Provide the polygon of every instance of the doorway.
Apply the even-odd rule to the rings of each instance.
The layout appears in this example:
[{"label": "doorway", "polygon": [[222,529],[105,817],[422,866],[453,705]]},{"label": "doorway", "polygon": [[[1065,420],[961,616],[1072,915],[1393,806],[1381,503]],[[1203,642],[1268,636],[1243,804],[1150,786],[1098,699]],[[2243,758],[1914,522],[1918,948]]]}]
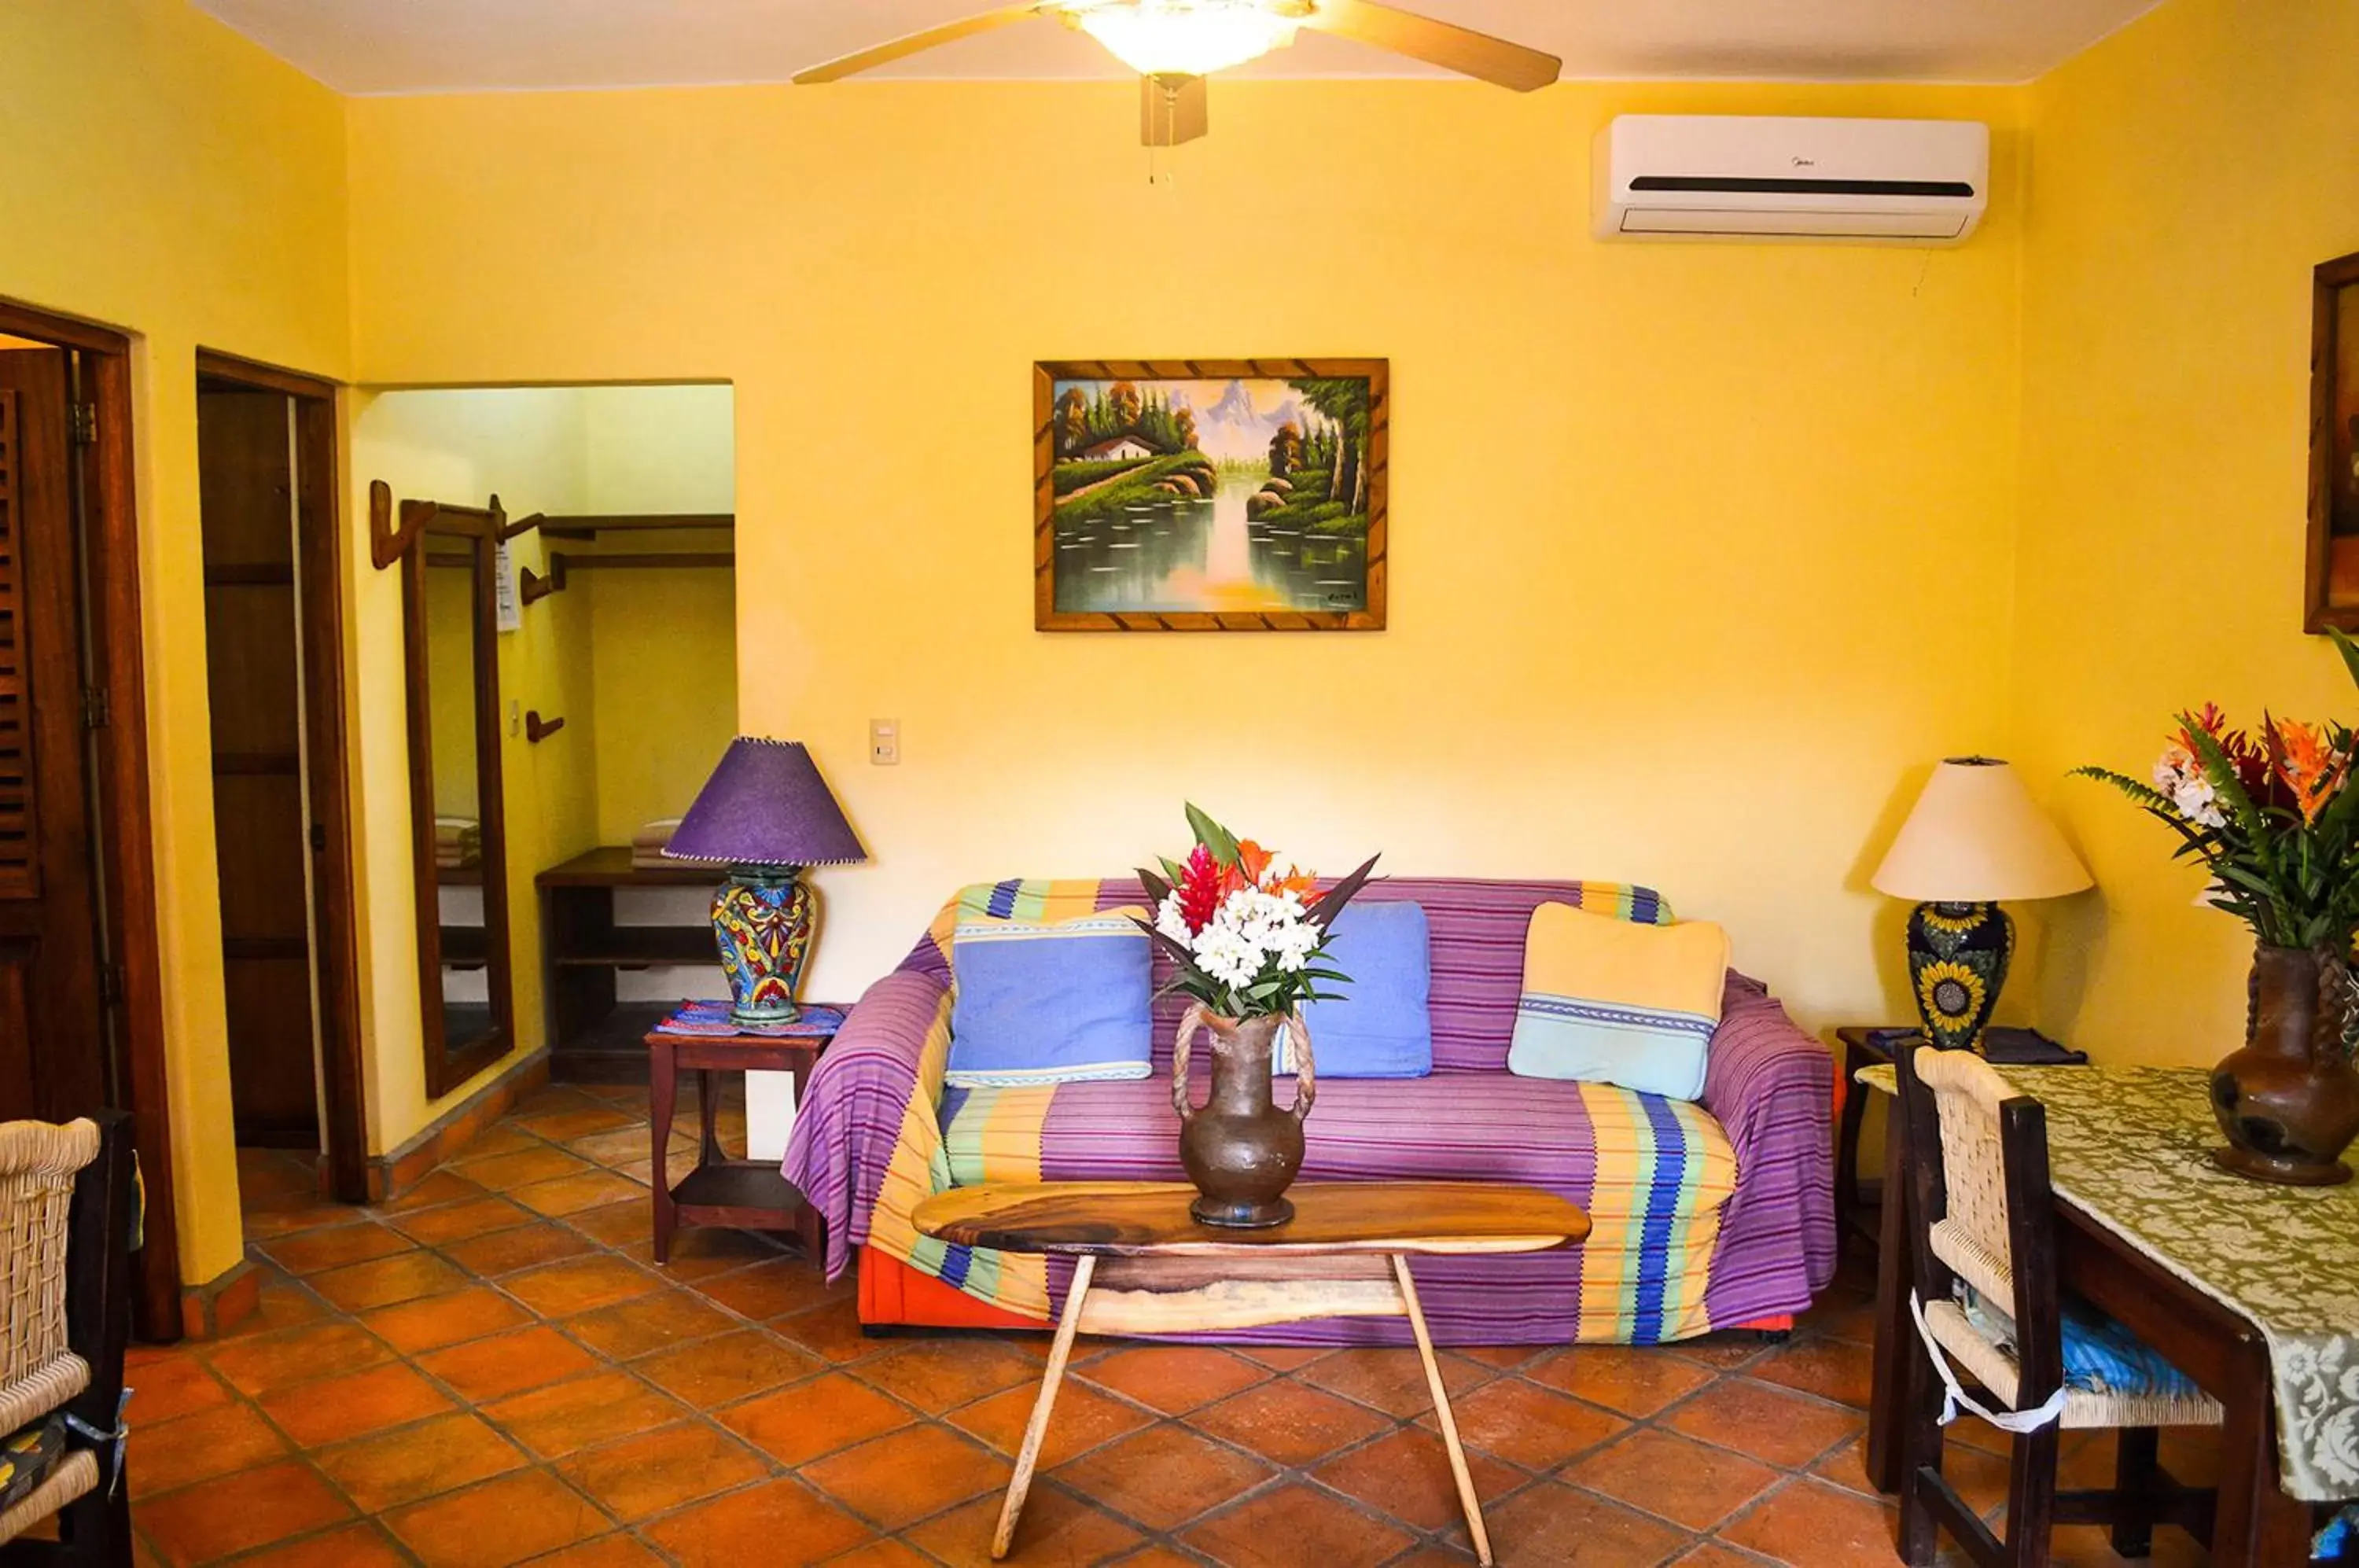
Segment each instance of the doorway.
[{"label": "doorway", "polygon": [[343,643],[333,387],[321,381],[201,351],[197,365],[199,463],[215,831],[231,1094],[239,1149],[284,1151],[317,1171],[327,1192],[343,1203],[365,1202],[365,1130],[358,1035],[343,714]]},{"label": "doorway", "polygon": [[135,1326],[142,1338],[169,1340],[180,1334],[179,1290],[146,724],[128,337],[119,332],[0,301],[0,1117],[64,1118],[107,1107],[130,1111],[146,1202],[145,1244],[136,1258]]}]

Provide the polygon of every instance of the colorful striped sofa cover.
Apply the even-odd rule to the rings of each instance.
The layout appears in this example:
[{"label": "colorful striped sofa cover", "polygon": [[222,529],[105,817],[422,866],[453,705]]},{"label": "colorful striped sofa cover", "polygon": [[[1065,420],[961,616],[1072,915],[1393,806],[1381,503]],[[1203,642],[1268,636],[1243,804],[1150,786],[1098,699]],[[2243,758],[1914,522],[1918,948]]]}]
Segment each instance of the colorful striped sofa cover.
[{"label": "colorful striped sofa cover", "polygon": [[[1517,1078],[1505,1067],[1518,998],[1525,931],[1534,907],[1551,899],[1662,924],[1670,914],[1652,890],[1610,884],[1394,878],[1370,885],[1361,898],[1416,900],[1430,920],[1435,1073],[1420,1080],[1323,1080],[1308,1130],[1304,1179],[1493,1179],[1528,1181],[1557,1192],[1591,1213],[1594,1230],[1583,1247],[1553,1254],[1419,1261],[1420,1295],[1437,1340],[1452,1344],[1661,1342],[1734,1326],[1779,1327],[1831,1279],[1836,1260],[1830,1133],[1832,1062],[1757,983],[1731,972],[1701,1102],[1689,1104],[1610,1086]],[[1180,1002],[1164,997],[1157,1008],[1156,1076],[1142,1081],[946,1093],[942,1081],[950,1032],[949,935],[962,909],[1053,919],[1145,899],[1135,880],[980,884],[951,901],[901,967],[869,988],[819,1064],[794,1125],[784,1169],[826,1218],[831,1278],[859,1259],[863,1321],[951,1326],[1042,1326],[1054,1318],[1071,1271],[1067,1262],[949,1247],[916,1234],[908,1217],[919,1199],[948,1186],[993,1180],[1182,1180],[1166,1076]],[[1346,1319],[1290,1325],[1227,1338],[1292,1344],[1395,1343],[1408,1334],[1402,1321]]]}]

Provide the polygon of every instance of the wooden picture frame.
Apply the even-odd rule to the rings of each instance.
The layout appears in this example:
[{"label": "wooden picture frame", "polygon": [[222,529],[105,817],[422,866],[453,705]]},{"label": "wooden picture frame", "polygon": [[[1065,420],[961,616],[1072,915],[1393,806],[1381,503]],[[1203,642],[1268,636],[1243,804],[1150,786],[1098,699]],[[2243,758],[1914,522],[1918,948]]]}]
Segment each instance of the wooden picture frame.
[{"label": "wooden picture frame", "polygon": [[[1041,631],[1383,631],[1387,615],[1389,408],[1388,362],[1366,358],[1048,362],[1033,366],[1035,628]],[[1290,430],[1291,474],[1271,470],[1284,462],[1278,441]],[[1220,561],[1199,563],[1218,534]],[[1111,580],[1094,593],[1082,572]],[[1077,511],[1076,503],[1093,495],[1096,512]],[[1330,497],[1339,477],[1347,500]]]},{"label": "wooden picture frame", "polygon": [[2309,495],[2304,630],[2318,635],[2331,628],[2359,633],[2359,252],[2320,265],[2313,273],[2312,339]]}]

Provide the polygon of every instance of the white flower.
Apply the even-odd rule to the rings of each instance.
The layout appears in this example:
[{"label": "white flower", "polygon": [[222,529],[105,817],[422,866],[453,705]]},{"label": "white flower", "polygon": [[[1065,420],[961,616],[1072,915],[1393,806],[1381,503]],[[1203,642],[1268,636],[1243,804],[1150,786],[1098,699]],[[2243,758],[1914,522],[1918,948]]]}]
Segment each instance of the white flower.
[{"label": "white flower", "polygon": [[2184,746],[2174,745],[2167,747],[2155,765],[2153,777],[2156,788],[2169,798],[2181,815],[2200,826],[2217,829],[2225,825],[2226,819],[2217,803],[2216,792],[2198,758]]},{"label": "white flower", "polygon": [[1193,952],[1199,964],[1207,974],[1231,985],[1247,985],[1273,965],[1279,973],[1295,974],[1305,968],[1321,936],[1295,892],[1269,893],[1247,887],[1233,893],[1215,909],[1211,922],[1195,938]]},{"label": "white flower", "polygon": [[1179,893],[1174,890],[1166,894],[1158,908],[1156,924],[1158,931],[1183,947],[1192,950],[1192,934],[1189,929]]},{"label": "white flower", "polygon": [[1193,954],[1199,967],[1213,978],[1234,987],[1250,983],[1261,969],[1262,954],[1244,939],[1233,925],[1226,925],[1218,917],[1197,936]]}]

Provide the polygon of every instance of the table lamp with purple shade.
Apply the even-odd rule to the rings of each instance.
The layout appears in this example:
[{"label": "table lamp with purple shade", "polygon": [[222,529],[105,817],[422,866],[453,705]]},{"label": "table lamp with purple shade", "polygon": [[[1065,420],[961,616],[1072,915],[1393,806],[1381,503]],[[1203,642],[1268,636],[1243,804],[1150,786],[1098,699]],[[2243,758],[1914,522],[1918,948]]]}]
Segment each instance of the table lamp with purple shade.
[{"label": "table lamp with purple shade", "polygon": [[731,745],[662,853],[669,858],[730,866],[729,878],[715,894],[712,913],[721,961],[733,990],[732,1021],[742,1027],[777,1026],[799,1018],[795,996],[814,942],[819,917],[818,895],[799,879],[804,866],[859,863],[866,854],[803,745],[740,735]]}]

